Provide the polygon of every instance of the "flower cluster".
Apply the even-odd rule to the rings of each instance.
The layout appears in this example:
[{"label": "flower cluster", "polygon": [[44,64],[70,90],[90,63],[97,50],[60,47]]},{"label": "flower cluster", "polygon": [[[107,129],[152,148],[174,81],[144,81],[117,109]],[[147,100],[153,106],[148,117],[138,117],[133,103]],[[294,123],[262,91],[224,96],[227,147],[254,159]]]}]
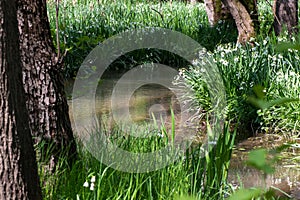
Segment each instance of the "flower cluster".
[{"label": "flower cluster", "polygon": [[88,188],[89,186],[89,188],[92,192],[95,188],[96,177],[94,176],[92,176],[90,180],[90,183],[87,181],[84,182],[83,187]]}]

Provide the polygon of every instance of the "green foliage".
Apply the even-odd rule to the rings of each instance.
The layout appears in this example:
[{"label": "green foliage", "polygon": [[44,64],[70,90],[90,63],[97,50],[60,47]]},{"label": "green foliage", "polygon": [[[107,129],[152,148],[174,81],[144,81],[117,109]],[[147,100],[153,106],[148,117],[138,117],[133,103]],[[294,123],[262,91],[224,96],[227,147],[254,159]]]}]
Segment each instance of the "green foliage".
[{"label": "green foliage", "polygon": [[[218,199],[222,199],[224,196],[226,191],[225,189],[227,178],[227,174],[229,167],[232,151],[234,144],[236,132],[231,134],[229,131],[229,122],[224,127],[223,133],[218,139],[217,143],[209,153],[205,155],[206,166],[205,179],[202,181],[205,182],[207,187],[204,188],[204,192],[207,198],[212,197]],[[207,127],[210,129],[210,126]],[[207,130],[210,131],[212,130]]]},{"label": "green foliage", "polygon": [[[162,169],[156,171],[145,173],[127,173],[116,170],[103,164],[94,158],[81,147],[79,151],[79,159],[71,166],[67,166],[59,164],[57,169],[53,175],[49,174],[41,162],[39,163],[41,182],[45,199],[167,199],[193,199],[188,196],[191,195],[197,199],[224,199],[224,194],[226,191],[226,186],[227,172],[234,140],[234,133],[229,133],[228,124],[226,124],[220,138],[214,148],[203,158],[200,157],[202,149],[199,145],[187,150],[184,156],[172,164]],[[153,151],[157,150],[164,146],[167,141],[172,142],[165,137],[163,137],[158,133],[158,137],[154,137],[148,138],[148,141],[135,137],[129,138],[115,128],[111,138],[115,142],[122,148],[129,151],[141,151],[145,152],[146,149]],[[65,157],[61,157],[60,164],[64,162]]]},{"label": "green foliage", "polygon": [[241,189],[237,191],[232,195],[227,199],[229,200],[250,200],[257,197],[261,196],[262,192],[262,190],[255,188],[251,189]]},{"label": "green foliage", "polygon": [[267,150],[265,149],[256,149],[258,150],[254,150],[249,153],[249,157],[247,161],[247,164],[256,168],[262,171],[266,174],[269,174],[274,173],[273,160],[269,161],[267,158]]},{"label": "green foliage", "polygon": [[[65,75],[72,77],[75,75],[83,60],[94,47],[108,38],[123,31],[133,29],[147,27],[162,27],[181,32],[189,36],[197,41],[206,48],[213,49],[216,44],[235,41],[237,32],[234,28],[234,22],[221,22],[215,27],[210,27],[207,18],[204,6],[203,4],[192,5],[181,2],[175,1],[171,4],[158,1],[128,1],[124,0],[120,1],[103,1],[99,4],[95,1],[77,1],[65,0],[60,2],[59,31],[62,51],[69,50],[65,59],[66,67]],[[55,38],[55,3],[49,0],[48,6],[51,28],[53,37]],[[129,54],[126,58],[134,57],[139,62],[142,56]],[[116,70],[121,65],[111,66],[111,69]],[[125,68],[129,68],[134,64],[126,63]],[[155,56],[149,61],[160,59],[160,57]],[[124,57],[117,62],[122,62]]]},{"label": "green foliage", "polygon": [[[271,38],[267,38],[262,40],[257,40],[254,47],[249,46],[239,47],[230,44],[224,45],[219,45],[210,55],[217,66],[222,76],[226,91],[227,105],[227,117],[234,122],[239,124],[240,128],[249,132],[251,126],[255,130],[260,129],[267,132],[284,132],[295,133],[299,130],[300,114],[297,108],[300,106],[299,98],[300,96],[300,76],[299,72],[300,60],[299,55],[297,50],[291,49],[283,53],[276,51],[275,46],[278,43]],[[208,112],[212,109],[209,92],[201,73],[201,67],[192,67],[184,73],[184,77],[191,86],[196,95],[196,100],[202,108]],[[277,38],[281,40],[286,40],[283,38]]]},{"label": "green foliage", "polygon": [[276,46],[277,51],[282,52],[283,52],[287,51],[291,49],[298,50],[299,52],[300,48],[300,44],[299,42],[295,43],[288,42],[285,42],[281,43],[277,45]]},{"label": "green foliage", "polygon": [[265,98],[266,95],[264,91],[264,87],[263,87],[259,85],[255,85],[253,88],[253,90],[256,95],[256,97],[252,96],[248,97],[248,99],[247,100],[253,105],[262,110],[269,108],[276,105],[280,105],[291,102],[298,101],[300,100],[298,99],[292,98],[288,98],[284,97],[279,99],[277,99],[270,101],[266,101]]}]

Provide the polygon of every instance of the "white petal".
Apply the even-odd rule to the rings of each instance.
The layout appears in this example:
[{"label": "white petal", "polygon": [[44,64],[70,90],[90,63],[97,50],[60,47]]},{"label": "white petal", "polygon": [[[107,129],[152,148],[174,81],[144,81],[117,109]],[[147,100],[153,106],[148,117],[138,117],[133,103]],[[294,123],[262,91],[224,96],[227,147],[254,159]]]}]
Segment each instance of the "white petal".
[{"label": "white petal", "polygon": [[85,183],[84,181],[83,187],[89,187],[89,183],[86,181]]}]

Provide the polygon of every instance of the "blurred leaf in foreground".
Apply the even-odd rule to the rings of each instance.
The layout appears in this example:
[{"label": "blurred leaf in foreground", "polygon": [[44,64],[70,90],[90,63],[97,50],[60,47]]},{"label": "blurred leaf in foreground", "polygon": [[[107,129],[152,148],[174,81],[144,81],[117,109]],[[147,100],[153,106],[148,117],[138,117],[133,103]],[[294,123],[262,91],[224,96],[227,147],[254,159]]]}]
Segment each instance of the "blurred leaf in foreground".
[{"label": "blurred leaf in foreground", "polygon": [[286,43],[281,43],[276,45],[275,48],[277,51],[282,52],[286,51],[290,49],[300,50],[300,43],[296,43],[284,42]]},{"label": "blurred leaf in foreground", "polygon": [[274,172],[274,167],[272,167],[272,163],[267,162],[267,155],[268,153],[266,149],[256,149],[258,150],[253,150],[249,152],[249,156],[247,162],[248,165],[251,166],[255,167],[257,169],[262,171],[267,174],[270,174]]},{"label": "blurred leaf in foreground", "polygon": [[261,196],[262,192],[262,190],[257,188],[252,188],[254,189],[240,189],[233,194],[233,195],[228,198],[228,200],[250,200],[257,197]]},{"label": "blurred leaf in foreground", "polygon": [[298,101],[299,101],[299,99],[293,98],[287,98],[285,97],[269,101],[265,100],[265,89],[263,86],[259,85],[255,85],[253,88],[254,94],[255,92],[256,97],[252,96],[248,97],[247,100],[250,103],[256,107],[263,110],[271,107],[275,105],[280,105],[291,102]]}]

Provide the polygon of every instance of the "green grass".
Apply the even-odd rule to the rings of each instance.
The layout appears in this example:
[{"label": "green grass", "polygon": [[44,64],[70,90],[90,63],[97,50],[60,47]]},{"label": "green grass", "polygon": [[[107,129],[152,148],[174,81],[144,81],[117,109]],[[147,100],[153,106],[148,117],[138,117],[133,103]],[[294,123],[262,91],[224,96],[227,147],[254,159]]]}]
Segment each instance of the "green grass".
[{"label": "green grass", "polygon": [[[79,149],[79,157],[71,167],[66,166],[64,156],[59,162],[58,167],[54,174],[49,174],[43,165],[43,162],[39,161],[40,177],[43,189],[43,194],[45,199],[141,199],[166,199],[166,200],[178,198],[182,196],[192,196],[198,199],[224,199],[225,193],[230,192],[226,183],[228,167],[234,140],[234,133],[230,133],[226,125],[215,147],[202,158],[200,155],[201,150],[200,145],[188,149],[185,154],[173,163],[162,169],[145,173],[128,173],[116,170],[103,164],[96,159],[81,145]],[[146,144],[144,139],[124,137],[119,131],[115,129],[112,139],[119,144],[119,147],[131,151],[135,151],[143,147],[148,146],[153,151],[157,150],[163,147],[168,140],[167,137],[149,138]],[[122,143],[117,142],[122,138]],[[40,147],[36,150],[40,150],[44,147]]]},{"label": "green grass", "polygon": [[[227,118],[241,124],[239,124],[240,128],[249,133],[260,130],[265,131],[270,133],[275,132],[299,134],[299,124],[300,120],[299,109],[299,101],[292,102],[281,105],[276,105],[263,110],[257,108],[247,101],[248,97],[254,95],[253,88],[256,85],[262,85],[265,89],[266,102],[284,97],[298,99],[300,98],[299,66],[300,62],[298,50],[291,50],[284,52],[280,52],[276,50],[277,41],[269,37],[262,39],[258,39],[254,47],[249,46],[241,47],[237,47],[231,44],[219,45],[211,54],[211,56],[218,67],[223,79],[226,90],[227,100]],[[211,110],[209,94],[202,77],[199,68],[191,67],[185,74],[185,78],[193,88],[196,95],[196,99],[205,110]],[[280,37],[279,40],[287,40],[283,37]]]},{"label": "green grass", "polygon": [[[211,50],[218,44],[230,42],[234,42],[237,34],[233,22],[229,23],[222,22],[213,28],[209,26],[204,6],[203,4],[192,5],[175,1],[172,4],[166,3],[161,4],[154,1],[148,3],[144,3],[133,1],[105,1],[98,6],[97,1],[80,1],[63,0],[60,4],[59,29],[61,45],[62,51],[69,50],[65,59],[66,67],[65,76],[73,77],[76,73],[86,55],[99,43],[112,36],[123,31],[132,29],[148,27],[162,27],[181,32],[189,36],[197,41],[205,47]],[[52,33],[54,38],[56,31],[55,26],[55,5],[51,0],[48,4],[49,15]],[[116,69],[120,66],[112,66],[111,69]],[[159,58],[159,56],[154,56],[154,60]],[[127,64],[128,69],[131,64]]]}]

